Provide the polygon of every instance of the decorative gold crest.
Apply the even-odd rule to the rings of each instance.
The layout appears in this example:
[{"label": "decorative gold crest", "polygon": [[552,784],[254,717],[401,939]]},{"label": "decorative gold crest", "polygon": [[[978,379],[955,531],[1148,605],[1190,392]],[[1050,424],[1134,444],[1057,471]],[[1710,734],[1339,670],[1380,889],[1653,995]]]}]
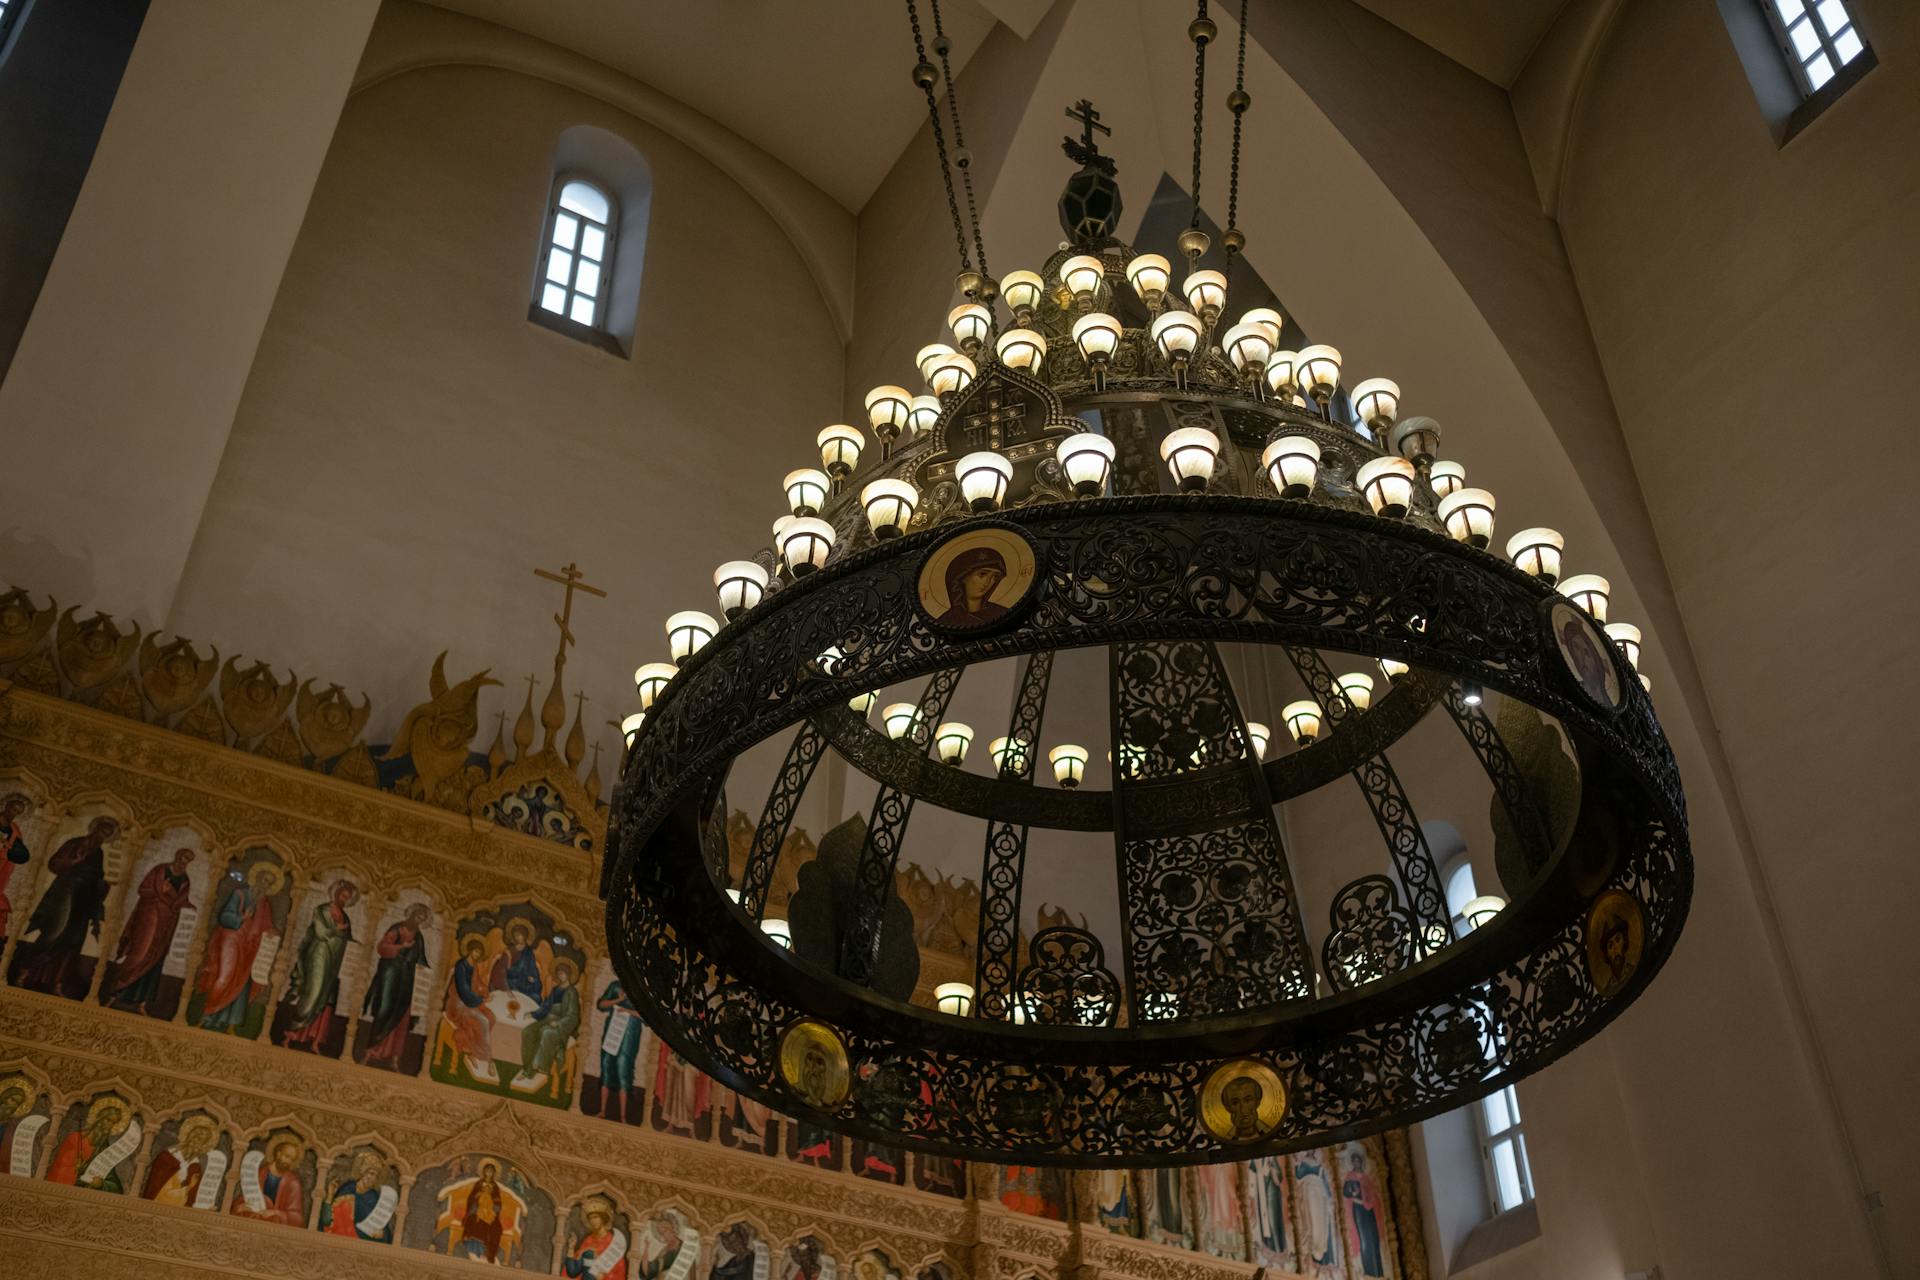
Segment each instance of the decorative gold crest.
[{"label": "decorative gold crest", "polygon": [[179,636],[163,646],[154,634],[148,634],[142,642],[138,662],[144,694],[160,717],[169,717],[193,704],[206,690],[218,670],[219,658],[217,647],[207,659],[198,656],[191,641]]},{"label": "decorative gold crest", "polygon": [[1223,1142],[1246,1143],[1266,1138],[1276,1130],[1287,1112],[1287,1092],[1277,1073],[1267,1064],[1248,1059],[1237,1059],[1221,1065],[1210,1074],[1202,1090],[1200,1108],[1202,1122],[1208,1132]]},{"label": "decorative gold crest", "polygon": [[0,597],[0,664],[12,663],[26,656],[40,646],[55,620],[57,603],[50,598],[46,608],[35,608],[28,591],[17,587]]},{"label": "decorative gold crest", "polygon": [[296,707],[301,742],[316,760],[325,761],[344,752],[362,732],[370,714],[370,700],[363,693],[361,706],[356,709],[340,684],[331,684],[324,693],[314,693],[311,678],[299,686]]},{"label": "decorative gold crest", "polygon": [[812,1107],[822,1111],[834,1110],[847,1096],[850,1079],[849,1063],[844,1046],[837,1034],[825,1024],[816,1020],[806,1019],[794,1023],[784,1030],[779,1041],[778,1064],[781,1077],[789,1088]]},{"label": "decorative gold crest", "polygon": [[393,760],[410,755],[414,770],[413,798],[457,809],[465,808],[467,787],[461,785],[469,745],[478,728],[477,700],[481,687],[500,684],[484,670],[450,687],[444,674],[445,650],[435,660],[429,680],[430,700],[410,710],[384,759]]},{"label": "decorative gold crest", "polygon": [[1615,889],[1602,894],[1590,905],[1586,920],[1586,952],[1590,976],[1601,997],[1611,997],[1623,988],[1637,970],[1643,955],[1645,939],[1645,917],[1638,901],[1623,891]]},{"label": "decorative gold crest", "polygon": [[229,659],[222,671],[220,681],[222,708],[226,720],[238,739],[244,742],[262,737],[284,718],[296,691],[293,672],[285,682],[277,681],[268,663],[259,661],[242,671],[238,665],[238,657]]},{"label": "decorative gold crest", "polygon": [[140,639],[139,627],[131,624],[126,632],[120,632],[109,615],[99,611],[84,622],[76,620],[76,606],[68,609],[59,619],[56,646],[61,670],[76,692],[92,688],[104,682],[126,665]]}]

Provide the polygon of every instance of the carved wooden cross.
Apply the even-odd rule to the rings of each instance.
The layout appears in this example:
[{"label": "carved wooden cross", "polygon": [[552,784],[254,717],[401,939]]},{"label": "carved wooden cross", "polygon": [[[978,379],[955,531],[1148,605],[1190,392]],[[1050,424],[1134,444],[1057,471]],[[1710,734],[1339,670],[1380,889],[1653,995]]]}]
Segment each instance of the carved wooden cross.
[{"label": "carved wooden cross", "polygon": [[562,611],[553,617],[561,632],[563,653],[566,646],[575,643],[570,630],[571,606],[575,589],[605,598],[607,592],[584,582],[582,573],[574,563],[568,563],[557,573],[538,568],[534,570],[536,576],[563,584],[565,591]]},{"label": "carved wooden cross", "polygon": [[963,428],[967,444],[974,449],[1002,449],[1006,444],[1018,443],[1026,437],[1023,428],[1029,407],[1022,400],[1011,400],[1003,389],[994,388],[984,393],[982,411],[967,415],[963,421]]}]

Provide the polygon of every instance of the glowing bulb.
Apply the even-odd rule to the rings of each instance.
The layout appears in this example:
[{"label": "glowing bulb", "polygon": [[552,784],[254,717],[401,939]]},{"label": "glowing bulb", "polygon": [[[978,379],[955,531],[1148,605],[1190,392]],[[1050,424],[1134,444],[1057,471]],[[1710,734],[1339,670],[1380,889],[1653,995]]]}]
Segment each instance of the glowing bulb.
[{"label": "glowing bulb", "polygon": [[1560,574],[1564,540],[1561,534],[1549,528],[1529,528],[1514,535],[1508,540],[1506,548],[1509,559],[1524,572],[1550,585],[1556,583]]},{"label": "glowing bulb", "polygon": [[769,579],[768,571],[757,563],[749,561],[732,561],[721,564],[714,572],[713,579],[720,606],[724,617],[731,620],[756,606],[763,598]]},{"label": "glowing bulb", "polygon": [[626,747],[631,749],[645,720],[645,712],[636,712],[623,718],[620,727]]},{"label": "glowing bulb", "polygon": [[940,360],[933,368],[927,380],[935,395],[943,401],[948,397],[964,390],[974,379],[977,373],[977,367],[972,359],[965,355],[956,353]]},{"label": "glowing bulb", "polygon": [[861,502],[871,528],[878,539],[886,539],[899,536],[906,531],[917,505],[918,494],[912,483],[896,478],[880,478],[869,483],[861,490]]},{"label": "glowing bulb", "polygon": [[642,665],[635,670],[634,679],[638,700],[643,711],[650,710],[657,698],[677,672],[677,667],[668,663],[655,662]]},{"label": "glowing bulb", "polygon": [[989,745],[989,753],[997,770],[1003,773],[1020,773],[1025,771],[1026,744],[1018,738],[1006,737],[992,739]]},{"label": "glowing bulb", "polygon": [[1351,394],[1353,406],[1360,419],[1378,432],[1392,425],[1398,410],[1400,390],[1396,383],[1386,378],[1367,379],[1354,387]]},{"label": "glowing bulb", "polygon": [[934,988],[933,995],[936,1007],[940,1012],[954,1016],[969,1016],[972,1011],[975,996],[974,987],[964,982],[949,982],[940,984]]},{"label": "glowing bulb", "polygon": [[988,336],[992,322],[992,313],[983,305],[976,303],[966,303],[956,307],[949,314],[948,323],[954,334],[962,352],[971,356],[976,353]]},{"label": "glowing bulb", "polygon": [[1211,478],[1221,447],[1219,436],[1204,427],[1182,427],[1168,433],[1161,443],[1160,454],[1182,490],[1196,491],[1204,489]]},{"label": "glowing bulb", "polygon": [[1642,645],[1642,634],[1639,628],[1629,623],[1616,622],[1606,624],[1603,629],[1605,633],[1620,649],[1631,667],[1637,672]]},{"label": "glowing bulb", "polygon": [[783,484],[792,513],[798,516],[818,515],[832,483],[826,473],[817,469],[803,468],[789,472],[784,479]]},{"label": "glowing bulb", "polygon": [[1352,672],[1338,676],[1335,685],[1352,708],[1357,711],[1364,711],[1369,709],[1374,683],[1371,677],[1362,672]]},{"label": "glowing bulb", "polygon": [[1298,353],[1291,350],[1276,350],[1269,357],[1264,372],[1265,380],[1270,391],[1283,402],[1289,404],[1300,404],[1299,389],[1295,381]]},{"label": "glowing bulb", "polygon": [[1227,281],[1223,273],[1216,270],[1200,270],[1190,272],[1183,283],[1183,291],[1190,305],[1211,325],[1218,316],[1225,302]]},{"label": "glowing bulb", "polygon": [[1056,457],[1063,471],[1079,496],[1095,496],[1103,491],[1117,450],[1110,438],[1088,431],[1082,431],[1063,437],[1056,447]]},{"label": "glowing bulb", "polygon": [[1410,670],[1408,664],[1389,658],[1380,658],[1378,663],[1384,675],[1391,681],[1395,680],[1404,675]]},{"label": "glowing bulb", "polygon": [[1235,370],[1250,380],[1257,380],[1264,370],[1267,361],[1274,351],[1274,345],[1265,326],[1242,323],[1227,330],[1221,340],[1223,348]]},{"label": "glowing bulb", "polygon": [[1170,282],[1170,265],[1168,259],[1160,255],[1148,253],[1136,256],[1128,262],[1126,269],[1127,279],[1149,309],[1157,309],[1164,298],[1165,292]]},{"label": "glowing bulb", "polygon": [[1060,786],[1070,789],[1076,787],[1082,779],[1085,766],[1089,757],[1085,748],[1075,744],[1067,743],[1052,748],[1047,755]]},{"label": "glowing bulb", "polygon": [[1267,725],[1257,722],[1248,721],[1246,725],[1246,732],[1255,754],[1256,759],[1263,760],[1270,738],[1270,731]]},{"label": "glowing bulb", "polygon": [[947,764],[957,766],[962,764],[973,737],[973,729],[962,722],[948,721],[937,726],[934,737],[936,747],[943,762]]},{"label": "glowing bulb", "polygon": [[1314,488],[1321,451],[1317,443],[1307,436],[1283,436],[1268,444],[1262,453],[1262,464],[1276,491],[1283,498],[1306,498]]},{"label": "glowing bulb", "polygon": [[1116,349],[1122,334],[1122,326],[1113,316],[1102,312],[1091,312],[1076,319],[1072,327],[1072,337],[1088,364],[1098,365],[1108,361]]},{"label": "glowing bulb", "polygon": [[1012,463],[993,451],[976,451],[963,456],[956,465],[956,475],[962,494],[975,512],[991,510],[1000,505],[1012,476]]},{"label": "glowing bulb", "polygon": [[915,357],[916,364],[923,380],[930,380],[933,368],[944,359],[957,353],[954,348],[944,343],[933,343],[922,347]]},{"label": "glowing bulb", "polygon": [[824,566],[830,554],[835,535],[833,527],[825,521],[814,517],[793,517],[778,534],[779,548],[783,561],[790,572],[797,577],[806,575]]},{"label": "glowing bulb", "polygon": [[1163,357],[1177,364],[1184,364],[1198,345],[1202,331],[1200,321],[1190,313],[1182,311],[1169,311],[1157,316],[1150,327],[1150,336]]},{"label": "glowing bulb", "polygon": [[884,442],[892,442],[907,427],[911,395],[903,388],[892,385],[883,385],[868,391],[864,402],[870,425]]},{"label": "glowing bulb", "polygon": [[1456,461],[1443,460],[1432,463],[1429,473],[1429,484],[1437,498],[1443,498],[1465,487],[1466,477],[1464,466]]},{"label": "glowing bulb", "polygon": [[1415,471],[1411,463],[1402,458],[1388,456],[1373,459],[1359,467],[1355,480],[1367,498],[1374,513],[1386,518],[1397,519],[1405,516],[1411,504]]},{"label": "glowing bulb", "polygon": [[995,344],[996,353],[1003,364],[1010,368],[1038,373],[1042,366],[1047,349],[1046,339],[1032,329],[1016,328],[1003,333]]},{"label": "glowing bulb", "polygon": [[1038,306],[1045,289],[1044,279],[1033,271],[1017,270],[1006,274],[1000,282],[1001,295],[1017,316],[1021,316],[1023,325],[1028,323],[1027,317]]},{"label": "glowing bulb", "polygon": [[676,664],[682,663],[710,642],[720,626],[710,615],[700,611],[689,610],[677,612],[669,617],[665,625],[671,657]]},{"label": "glowing bulb", "polygon": [[1469,900],[1463,907],[1462,915],[1471,929],[1477,929],[1489,923],[1507,904],[1505,899],[1497,895],[1482,895]]},{"label": "glowing bulb", "polygon": [[792,946],[791,931],[788,922],[781,918],[765,918],[760,925],[761,931],[775,944],[785,950],[791,950]]},{"label": "glowing bulb", "polygon": [[1316,739],[1320,730],[1322,715],[1321,707],[1313,700],[1302,700],[1287,704],[1282,713],[1283,721],[1297,745],[1304,747]]},{"label": "glowing bulb", "polygon": [[851,474],[857,467],[864,448],[864,438],[858,430],[846,424],[835,424],[822,429],[816,439],[822,458],[822,463],[829,475],[839,479]]},{"label": "glowing bulb", "polygon": [[883,708],[881,715],[888,736],[896,741],[905,738],[913,729],[918,718],[918,707],[913,703],[894,703]]},{"label": "glowing bulb", "polygon": [[1485,548],[1490,542],[1495,520],[1495,499],[1488,491],[1475,488],[1461,488],[1440,499],[1437,514],[1450,535],[1456,540],[1477,548]]},{"label": "glowing bulb", "polygon": [[851,709],[861,716],[866,716],[877,702],[878,694],[870,691],[855,696],[849,700],[848,704]]},{"label": "glowing bulb", "polygon": [[1059,269],[1061,281],[1078,302],[1090,302],[1104,280],[1104,266],[1099,258],[1091,255],[1076,255],[1065,260]]},{"label": "glowing bulb", "polygon": [[1341,356],[1337,349],[1327,345],[1313,345],[1298,351],[1295,372],[1298,383],[1315,401],[1324,407],[1330,400],[1339,382]]},{"label": "glowing bulb", "polygon": [[1567,578],[1558,584],[1559,591],[1577,605],[1589,613],[1596,621],[1605,623],[1610,593],[1610,585],[1607,579],[1597,574],[1582,574]]},{"label": "glowing bulb", "polygon": [[1272,308],[1261,307],[1250,309],[1241,316],[1239,323],[1243,325],[1258,325],[1267,331],[1270,347],[1277,348],[1284,326],[1284,320],[1280,312]]},{"label": "glowing bulb", "polygon": [[931,430],[939,418],[942,408],[939,398],[932,395],[918,395],[910,401],[908,420],[910,430],[916,432],[925,432]]}]

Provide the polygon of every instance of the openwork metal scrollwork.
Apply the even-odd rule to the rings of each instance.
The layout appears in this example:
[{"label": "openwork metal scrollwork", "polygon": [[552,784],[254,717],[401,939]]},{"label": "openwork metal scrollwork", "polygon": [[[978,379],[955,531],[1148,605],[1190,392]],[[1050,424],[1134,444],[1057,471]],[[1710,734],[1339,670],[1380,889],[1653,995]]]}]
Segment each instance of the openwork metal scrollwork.
[{"label": "openwork metal scrollwork", "polygon": [[1018,978],[1018,1006],[1026,1021],[1040,1024],[1103,1027],[1114,1025],[1120,1008],[1120,982],[1105,965],[1104,950],[1096,935],[1081,929],[1058,925],[1038,932],[1029,944],[1029,962]]},{"label": "openwork metal scrollwork", "polygon": [[1381,875],[1366,876],[1344,887],[1336,896],[1330,911],[1330,931],[1322,946],[1324,970],[1329,982],[1339,990],[1351,989],[1409,968],[1424,949],[1418,940],[1415,918],[1402,906],[1395,882]]}]

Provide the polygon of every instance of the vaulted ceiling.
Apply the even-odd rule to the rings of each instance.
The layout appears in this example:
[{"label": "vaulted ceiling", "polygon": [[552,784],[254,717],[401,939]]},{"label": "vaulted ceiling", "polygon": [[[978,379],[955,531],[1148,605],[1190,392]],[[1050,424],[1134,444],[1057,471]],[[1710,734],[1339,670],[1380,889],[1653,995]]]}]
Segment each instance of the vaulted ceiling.
[{"label": "vaulted ceiling", "polygon": [[1362,6],[1503,89],[1512,87],[1531,55],[1569,0],[1354,0]]}]

